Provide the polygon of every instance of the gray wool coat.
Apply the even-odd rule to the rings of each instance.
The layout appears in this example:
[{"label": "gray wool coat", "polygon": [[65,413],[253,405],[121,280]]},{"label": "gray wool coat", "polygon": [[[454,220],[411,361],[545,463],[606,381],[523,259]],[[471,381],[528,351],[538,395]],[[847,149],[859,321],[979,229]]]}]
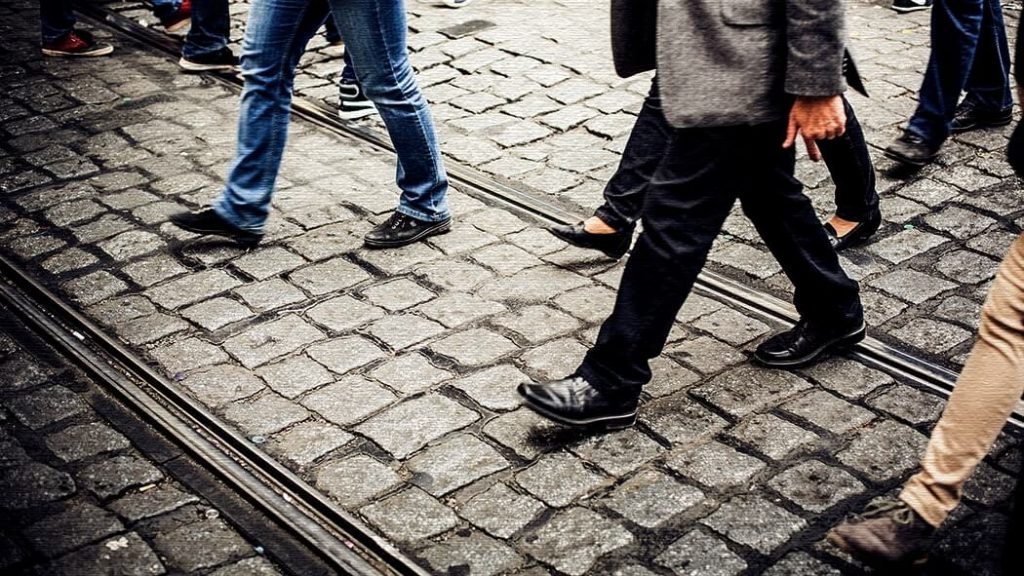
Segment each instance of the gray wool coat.
[{"label": "gray wool coat", "polygon": [[840,0],[611,0],[612,47],[616,70],[623,78],[656,67],[665,117],[676,128],[757,124],[786,117],[793,96],[830,96],[844,92],[843,62],[845,49],[844,2]]}]

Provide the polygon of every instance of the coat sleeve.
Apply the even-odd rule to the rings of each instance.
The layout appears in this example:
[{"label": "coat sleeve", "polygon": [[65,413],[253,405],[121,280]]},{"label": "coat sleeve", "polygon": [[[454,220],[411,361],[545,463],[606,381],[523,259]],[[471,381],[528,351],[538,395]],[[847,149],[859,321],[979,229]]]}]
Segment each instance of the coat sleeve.
[{"label": "coat sleeve", "polygon": [[787,93],[798,96],[829,96],[841,94],[846,88],[843,76],[843,57],[845,49],[844,0],[785,0],[787,26],[786,30],[787,50],[785,89]]}]

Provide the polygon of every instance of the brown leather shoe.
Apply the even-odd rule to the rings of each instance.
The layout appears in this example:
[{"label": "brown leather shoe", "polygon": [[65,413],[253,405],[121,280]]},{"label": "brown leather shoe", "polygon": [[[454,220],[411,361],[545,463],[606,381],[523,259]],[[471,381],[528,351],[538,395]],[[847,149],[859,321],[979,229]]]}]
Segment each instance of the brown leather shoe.
[{"label": "brown leather shoe", "polygon": [[869,566],[891,568],[924,565],[936,530],[901,500],[883,499],[870,504],[863,513],[843,522],[828,533],[827,540]]}]

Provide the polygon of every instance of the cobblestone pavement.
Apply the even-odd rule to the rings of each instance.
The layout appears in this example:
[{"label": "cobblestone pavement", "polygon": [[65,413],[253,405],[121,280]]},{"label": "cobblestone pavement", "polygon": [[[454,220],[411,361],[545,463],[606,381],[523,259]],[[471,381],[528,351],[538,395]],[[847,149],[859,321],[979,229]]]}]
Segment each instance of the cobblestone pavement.
[{"label": "cobblestone pavement", "polygon": [[[450,160],[474,166],[497,179],[585,212],[600,203],[603,186],[616,167],[621,150],[649,84],[649,74],[625,81],[615,76],[610,63],[607,2],[588,0],[479,0],[464,10],[451,10],[432,2],[409,2],[412,59],[438,122],[442,148]],[[879,153],[896,135],[913,110],[928,52],[929,11],[898,15],[888,9],[889,0],[847,0],[854,51],[872,98],[850,94],[874,151],[885,222],[871,245],[848,251],[842,259],[847,270],[861,282],[871,333],[891,343],[925,352],[931,360],[955,368],[961,365],[971,342],[988,282],[1024,218],[1024,199],[1002,156],[1010,128],[967,133],[948,142],[935,166],[909,174]],[[738,208],[711,254],[711,268],[788,298],[791,286]],[[335,105],[341,48],[328,46],[322,35],[314,40],[296,85],[301,96]],[[833,187],[824,166],[802,160],[798,170],[824,219],[832,210]],[[112,4],[138,21],[154,21],[140,2],[116,2]],[[241,37],[247,3],[234,3],[236,41]],[[480,20],[493,26],[460,36],[459,24]],[[1007,20],[1015,30],[1020,3],[1007,2]],[[365,123],[382,130],[379,119]]]},{"label": "cobblestone pavement", "polygon": [[[249,253],[216,241],[198,241],[166,224],[167,213],[215,198],[233,150],[237,95],[219,83],[180,74],[174,62],[120,39],[115,57],[93,60],[41,60],[37,55],[34,10],[21,1],[0,7],[0,26],[11,49],[1,69],[0,246],[253,441],[437,574],[858,574],[859,569],[821,540],[836,519],[895,489],[914,467],[941,400],[841,357],[795,373],[762,370],[747,363],[748,352],[775,327],[704,296],[691,297],[647,388],[639,427],[612,434],[586,437],[550,426],[520,407],[512,391],[520,379],[559,376],[574,368],[612,302],[619,269],[554,240],[534,223],[456,191],[451,199],[458,219],[453,233],[397,251],[366,251],[360,236],[394,207],[393,161],[387,154],[295,121],[266,242]],[[967,489],[967,503],[943,531],[931,573],[992,574],[1013,476],[1020,468],[1019,439],[1006,434]],[[1014,181],[987,175],[997,183],[969,193],[937,182],[966,172],[960,184],[1003,169],[998,157],[962,143],[949,146],[942,166],[928,170],[912,186],[964,203],[973,198],[1016,203]],[[905,314],[923,314],[938,303],[960,310],[964,326],[953,330],[936,317],[936,334],[967,334],[985,278],[923,298]],[[534,146],[555,158],[597,142],[578,128],[550,135]],[[968,233],[960,231],[895,271],[927,270]],[[772,265],[730,225],[735,234],[719,246],[761,267]],[[893,17],[865,4],[852,4],[855,14],[879,14],[862,34],[924,19]],[[499,7],[528,10],[527,4],[481,0],[457,16],[506,17]],[[454,13],[416,6],[418,34],[431,38],[427,23],[451,22]],[[949,220],[964,223],[982,213],[944,203],[931,207],[952,210]],[[882,306],[897,309],[895,297],[940,282],[913,280]],[[468,42],[419,47],[420,66],[425,53],[455,52]],[[978,230],[972,242],[1005,245],[1005,234]],[[885,235],[926,234],[890,220]],[[886,194],[887,206],[926,206],[894,193]],[[479,76],[457,73],[462,80],[432,84],[431,95]],[[852,256],[877,263],[881,242]],[[488,32],[493,43],[509,30],[504,20]],[[603,26],[599,17],[577,21],[582,30]],[[495,162],[523,160],[502,147]],[[556,18],[530,21],[538,31]],[[490,137],[482,127],[465,138]],[[531,86],[530,99],[546,92]]]},{"label": "cobblestone pavement", "polygon": [[[173,574],[224,576],[273,576],[281,573],[227,523],[216,509],[173,479],[166,470],[181,454],[143,448],[144,453],[93,407],[96,402],[109,406],[85,377],[64,365],[52,349],[14,327],[18,320],[0,307],[0,513],[5,518],[0,529],[0,571],[8,575],[98,575],[135,576]],[[149,454],[160,451],[158,462]]]}]

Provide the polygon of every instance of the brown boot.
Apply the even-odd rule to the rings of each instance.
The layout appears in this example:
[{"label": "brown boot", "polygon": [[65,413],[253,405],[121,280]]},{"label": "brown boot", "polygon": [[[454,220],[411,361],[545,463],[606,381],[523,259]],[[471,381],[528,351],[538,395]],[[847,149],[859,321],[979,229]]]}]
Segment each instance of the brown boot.
[{"label": "brown boot", "polygon": [[832,543],[866,564],[877,567],[918,566],[925,563],[935,529],[906,504],[900,500],[885,499],[870,503],[863,513],[842,523],[829,532],[827,538]]}]

